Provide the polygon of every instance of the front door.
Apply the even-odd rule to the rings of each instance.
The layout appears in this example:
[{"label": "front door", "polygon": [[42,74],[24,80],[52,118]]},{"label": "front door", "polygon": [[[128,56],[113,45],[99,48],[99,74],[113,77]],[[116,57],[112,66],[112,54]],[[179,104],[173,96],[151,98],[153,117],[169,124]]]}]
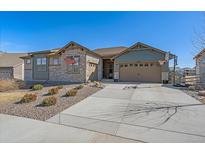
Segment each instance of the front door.
[{"label": "front door", "polygon": [[114,65],[113,61],[112,61],[109,59],[104,59],[103,62],[103,78],[108,79],[113,79]]},{"label": "front door", "polygon": [[36,80],[48,80],[48,75],[49,77],[48,72],[48,59],[47,57],[43,57],[37,56],[39,57],[34,57],[33,66],[33,79]]}]

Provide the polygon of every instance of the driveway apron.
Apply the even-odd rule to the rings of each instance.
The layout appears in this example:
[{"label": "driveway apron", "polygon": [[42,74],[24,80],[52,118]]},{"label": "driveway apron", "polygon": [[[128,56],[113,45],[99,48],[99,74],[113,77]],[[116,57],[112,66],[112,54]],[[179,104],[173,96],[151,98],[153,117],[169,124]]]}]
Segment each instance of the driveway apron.
[{"label": "driveway apron", "polygon": [[205,142],[205,105],[181,91],[170,86],[166,86],[159,84],[125,84],[121,83],[117,84],[107,84],[105,88],[64,111],[48,120],[50,122],[84,129],[126,138],[129,138],[135,140],[140,140],[146,142]]}]

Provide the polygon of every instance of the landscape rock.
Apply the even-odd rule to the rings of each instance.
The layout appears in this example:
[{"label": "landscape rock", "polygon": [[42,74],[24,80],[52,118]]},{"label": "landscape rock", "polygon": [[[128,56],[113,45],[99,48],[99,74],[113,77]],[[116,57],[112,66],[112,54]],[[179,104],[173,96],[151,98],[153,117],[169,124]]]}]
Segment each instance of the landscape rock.
[{"label": "landscape rock", "polygon": [[205,90],[201,91],[199,91],[198,94],[200,96],[205,96]]}]

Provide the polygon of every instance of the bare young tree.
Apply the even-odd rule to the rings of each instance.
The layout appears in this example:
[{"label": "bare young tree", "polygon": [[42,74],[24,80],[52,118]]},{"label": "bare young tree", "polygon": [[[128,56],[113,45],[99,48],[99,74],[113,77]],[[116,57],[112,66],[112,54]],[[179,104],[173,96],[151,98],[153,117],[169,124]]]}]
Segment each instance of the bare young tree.
[{"label": "bare young tree", "polygon": [[192,42],[193,46],[195,50],[195,53],[193,54],[196,54],[203,50],[204,48],[205,50],[205,13],[203,13],[203,24],[200,29],[194,29],[194,32],[195,36],[193,41]]}]

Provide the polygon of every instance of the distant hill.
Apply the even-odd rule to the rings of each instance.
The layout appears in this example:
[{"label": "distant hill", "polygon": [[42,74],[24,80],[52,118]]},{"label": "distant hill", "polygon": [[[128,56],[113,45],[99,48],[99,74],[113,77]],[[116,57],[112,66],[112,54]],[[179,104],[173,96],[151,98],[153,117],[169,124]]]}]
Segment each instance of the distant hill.
[{"label": "distant hill", "polygon": [[5,52],[0,50],[0,54],[2,53],[6,53]]}]

